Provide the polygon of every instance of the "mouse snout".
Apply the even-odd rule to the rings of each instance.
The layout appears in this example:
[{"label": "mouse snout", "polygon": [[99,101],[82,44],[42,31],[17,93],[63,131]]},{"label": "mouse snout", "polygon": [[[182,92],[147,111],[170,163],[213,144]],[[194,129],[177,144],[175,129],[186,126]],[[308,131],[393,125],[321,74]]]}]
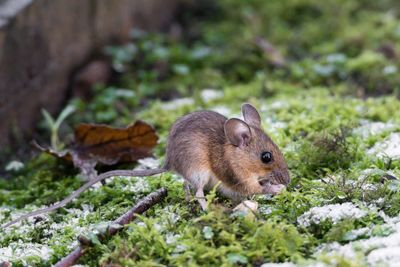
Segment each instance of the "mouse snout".
[{"label": "mouse snout", "polygon": [[290,176],[288,171],[286,170],[274,170],[272,173],[274,180],[280,184],[287,185],[290,183]]},{"label": "mouse snout", "polygon": [[287,170],[273,170],[275,171],[271,171],[267,177],[264,177],[258,180],[259,185],[262,187],[262,193],[276,195],[282,192],[290,182],[290,178],[289,174]]}]

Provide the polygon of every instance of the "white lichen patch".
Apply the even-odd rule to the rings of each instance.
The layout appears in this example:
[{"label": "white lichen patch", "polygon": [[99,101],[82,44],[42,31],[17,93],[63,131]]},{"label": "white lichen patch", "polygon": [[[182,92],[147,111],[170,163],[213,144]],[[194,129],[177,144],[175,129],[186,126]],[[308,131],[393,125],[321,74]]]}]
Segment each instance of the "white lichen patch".
[{"label": "white lichen patch", "polygon": [[391,122],[385,122],[387,123],[381,122],[375,122],[367,121],[363,120],[365,121],[361,121],[361,126],[355,129],[354,128],[354,133],[364,138],[366,138],[370,136],[376,135],[395,130],[399,126]]},{"label": "white lichen patch", "polygon": [[[71,241],[79,235],[88,231],[90,224],[86,225],[81,224],[88,220],[88,216],[93,212],[93,205],[82,204],[82,209],[73,208],[65,209],[66,213],[63,221],[57,223],[51,221],[51,218],[47,216],[40,216],[40,220],[36,217],[32,217],[18,223],[2,230],[0,237],[0,242],[3,246],[0,250],[0,262],[5,261],[16,262],[21,261],[23,265],[30,266],[33,258],[39,259],[46,261],[53,255],[53,246],[63,246],[67,245],[70,250],[78,244]],[[28,206],[22,210],[16,210],[10,215],[13,219],[25,213],[43,207]],[[39,228],[42,236],[39,244],[34,239],[35,233]],[[18,242],[8,240],[11,236],[13,240],[18,240]],[[66,234],[69,238],[63,238]],[[72,231],[74,236],[70,237]],[[2,208],[2,210],[7,210],[7,208]],[[75,244],[72,246],[69,244]]]},{"label": "white lichen patch", "polygon": [[81,205],[82,209],[70,208],[72,209],[66,209],[67,212],[72,215],[78,217],[85,219],[91,212],[93,212],[94,207],[91,205],[87,204],[83,204]]},{"label": "white lichen patch", "polygon": [[168,245],[176,245],[178,240],[181,236],[179,234],[167,233],[165,237],[165,240]]},{"label": "white lichen patch", "polygon": [[264,205],[260,205],[259,209],[258,210],[259,213],[262,214],[266,215],[271,214],[273,210],[270,206]]},{"label": "white lichen patch", "polygon": [[375,185],[370,183],[365,183],[361,185],[361,189],[365,191],[373,191],[378,189],[379,188]]},{"label": "white lichen patch", "polygon": [[233,115],[233,113],[231,109],[225,106],[216,106],[212,108],[211,109],[211,110],[223,115],[227,117],[232,117]]},{"label": "white lichen patch", "polygon": [[367,262],[373,266],[375,266],[379,264],[386,264],[390,266],[399,266],[400,260],[400,252],[399,254],[400,249],[400,245],[396,245],[398,246],[381,248],[373,250],[367,257]]},{"label": "white lichen patch", "polygon": [[172,205],[169,205],[163,208],[163,217],[164,215],[167,219],[167,222],[173,224],[177,223],[181,218],[179,214],[175,212]]},{"label": "white lichen patch", "polygon": [[10,162],[6,165],[5,170],[8,171],[18,171],[22,169],[23,167],[24,169],[24,164],[22,162],[18,161],[14,161],[16,160]]},{"label": "white lichen patch", "polygon": [[184,182],[184,178],[180,175],[173,173],[171,175],[172,180],[183,183]]},{"label": "white lichen patch", "polygon": [[302,226],[307,227],[313,224],[319,224],[325,221],[330,221],[335,224],[346,218],[351,218],[356,219],[364,217],[367,213],[367,212],[355,206],[353,203],[348,202],[341,204],[332,204],[324,206],[311,208],[311,209],[302,215],[297,218],[297,222]]},{"label": "white lichen patch", "polygon": [[70,231],[68,230],[73,230],[75,235],[76,236],[77,236],[87,231],[88,227],[89,226],[80,226],[80,222],[85,218],[73,217],[65,221],[58,223],[53,223],[46,229],[44,231],[47,235],[48,236],[52,236],[56,234],[57,233],[62,233]]},{"label": "white lichen patch", "polygon": [[290,107],[288,101],[280,100],[276,100],[269,104],[262,104],[260,107],[260,111],[268,113],[270,111],[274,110],[278,110]]},{"label": "white lichen patch", "polygon": [[386,172],[380,169],[374,168],[368,168],[363,170],[362,170],[358,179],[360,181],[364,180],[371,176],[378,175],[384,175],[385,173]]},{"label": "white lichen patch", "polygon": [[[34,217],[30,217],[22,221],[16,223],[12,225],[7,228],[3,229],[6,234],[11,232],[15,234],[21,235],[25,235],[33,230],[34,226],[37,221],[39,224],[43,223],[49,219],[45,214],[38,216]],[[40,207],[33,205],[28,205],[21,209],[17,210],[13,210],[7,207],[2,207],[0,211],[0,217],[4,217],[2,222],[10,221],[14,220],[18,218],[35,210],[46,208],[48,206],[40,206]],[[9,213],[9,217],[4,215]],[[39,222],[37,219],[40,217]]]},{"label": "white lichen patch", "polygon": [[284,109],[282,108],[287,108],[289,105],[287,101],[279,100],[272,102],[269,107],[270,108],[275,110]]},{"label": "white lichen patch", "polygon": [[367,151],[368,154],[373,155],[379,158],[387,158],[387,157],[395,160],[400,159],[400,133],[395,132],[397,133],[392,133],[386,138],[381,142],[376,143],[372,148]]},{"label": "white lichen patch", "polygon": [[299,145],[295,143],[288,143],[290,144],[285,145],[287,146],[281,147],[281,151],[284,153],[286,153],[295,152],[299,147]]},{"label": "white lichen patch", "polygon": [[272,118],[264,116],[265,117],[264,122],[265,129],[267,133],[277,133],[284,129],[285,129],[289,126],[288,125],[287,123],[275,120],[272,119]]},{"label": "white lichen patch", "polygon": [[400,258],[400,217],[390,218],[385,215],[386,214],[380,213],[381,217],[385,219],[385,224],[378,226],[382,228],[391,229],[392,233],[386,236],[371,236],[373,231],[371,229],[363,228],[351,231],[356,235],[361,236],[369,236],[369,238],[357,240],[344,245],[341,245],[337,242],[326,244],[320,247],[315,254],[316,257],[323,255],[340,256],[346,258],[363,258],[369,266],[399,266]]},{"label": "white lichen patch", "polygon": [[203,101],[207,103],[213,100],[215,100],[223,97],[224,93],[221,91],[213,89],[205,89],[201,91],[200,96],[201,97]]},{"label": "white lichen patch", "polygon": [[134,169],[136,170],[153,169],[159,168],[161,164],[159,159],[154,158],[150,157],[146,157],[148,158],[140,159],[138,161],[139,165]]},{"label": "white lichen patch", "polygon": [[350,241],[351,240],[355,240],[361,237],[365,236],[369,236],[371,233],[371,228],[367,227],[365,227],[363,228],[355,229],[348,232],[347,232],[345,236],[346,240]]},{"label": "white lichen patch", "polygon": [[145,179],[147,178],[145,177],[139,177],[136,182],[127,184],[123,188],[124,191],[137,192],[147,192],[151,189],[148,183]]},{"label": "white lichen patch", "polygon": [[185,106],[190,106],[194,104],[194,99],[192,98],[179,98],[168,102],[162,103],[161,106],[163,110],[174,110],[180,107]]},{"label": "white lichen patch", "polygon": [[53,251],[49,246],[41,244],[35,243],[27,243],[29,242],[24,243],[23,241],[19,240],[19,241],[11,243],[6,247],[0,248],[0,262],[7,261],[11,262],[12,261],[21,261],[25,265],[29,265],[29,258],[36,257],[44,260],[48,260],[52,255]]}]

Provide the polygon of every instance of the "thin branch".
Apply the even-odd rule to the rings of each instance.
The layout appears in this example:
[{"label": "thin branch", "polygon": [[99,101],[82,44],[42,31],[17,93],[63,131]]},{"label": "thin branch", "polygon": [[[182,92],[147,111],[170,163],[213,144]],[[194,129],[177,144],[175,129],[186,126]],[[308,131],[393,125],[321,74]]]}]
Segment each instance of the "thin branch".
[{"label": "thin branch", "polygon": [[33,216],[35,216],[47,213],[60,208],[64,206],[71,201],[79,196],[83,192],[98,182],[102,181],[107,178],[115,176],[137,176],[141,177],[148,176],[161,173],[167,170],[161,168],[160,169],[138,170],[115,170],[106,172],[99,175],[96,178],[89,181],[83,185],[64,199],[48,207],[31,212],[21,216],[16,219],[2,225],[3,228],[6,228],[18,222]]},{"label": "thin branch", "polygon": [[[132,221],[136,216],[136,214],[140,214],[151,208],[151,207],[160,202],[167,196],[167,191],[165,188],[161,188],[142,199],[131,209],[117,219],[113,221],[110,225],[114,225],[116,224],[121,225],[125,225]],[[65,267],[73,265],[86,251],[87,247],[91,243],[83,245],[81,241],[81,244],[72,252],[53,266],[58,267]],[[111,226],[107,231],[107,236],[112,236],[116,234],[119,229]],[[105,238],[100,232],[98,235],[99,239]]]}]

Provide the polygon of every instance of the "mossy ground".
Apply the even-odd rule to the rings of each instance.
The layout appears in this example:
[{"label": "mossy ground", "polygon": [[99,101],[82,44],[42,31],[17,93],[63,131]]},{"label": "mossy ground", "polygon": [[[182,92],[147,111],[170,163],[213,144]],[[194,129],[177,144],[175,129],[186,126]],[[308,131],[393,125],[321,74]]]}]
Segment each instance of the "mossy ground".
[{"label": "mossy ground", "polygon": [[[162,162],[168,130],[176,118],[188,112],[201,109],[212,109],[230,116],[240,116],[240,103],[250,102],[260,110],[265,130],[283,151],[291,172],[292,182],[286,192],[275,197],[257,196],[259,207],[257,214],[230,214],[222,207],[231,207],[232,203],[218,195],[209,194],[210,211],[202,212],[196,202],[185,203],[182,178],[169,173],[147,178],[114,178],[104,186],[92,188],[65,208],[39,219],[31,219],[15,227],[0,232],[0,260],[10,260],[17,266],[49,266],[71,251],[79,234],[83,233],[95,240],[95,246],[79,262],[91,266],[259,266],[265,263],[290,262],[301,266],[322,263],[328,266],[364,266],[389,265],[399,259],[386,245],[400,249],[400,242],[396,240],[400,233],[400,182],[393,177],[400,178],[400,113],[399,90],[400,16],[397,1],[328,1],[306,0],[272,1],[254,0],[250,1],[224,0],[215,5],[212,1],[203,1],[181,13],[179,21],[187,27],[180,38],[165,34],[151,34],[134,30],[132,44],[104,49],[112,57],[114,69],[120,73],[116,84],[94,87],[95,97],[88,103],[75,99],[69,103],[78,109],[59,130],[66,141],[72,125],[79,122],[95,122],[123,126],[137,119],[145,120],[155,126],[161,138],[154,155]],[[73,168],[43,153],[27,162],[17,171],[12,171],[12,180],[0,180],[0,222],[5,222],[21,213],[62,199],[82,183]],[[168,198],[131,223],[119,234],[100,243],[91,234],[122,214],[140,198],[161,187],[166,187],[169,192]],[[284,66],[276,66],[270,55],[256,45],[255,38],[265,38],[285,59]]]}]

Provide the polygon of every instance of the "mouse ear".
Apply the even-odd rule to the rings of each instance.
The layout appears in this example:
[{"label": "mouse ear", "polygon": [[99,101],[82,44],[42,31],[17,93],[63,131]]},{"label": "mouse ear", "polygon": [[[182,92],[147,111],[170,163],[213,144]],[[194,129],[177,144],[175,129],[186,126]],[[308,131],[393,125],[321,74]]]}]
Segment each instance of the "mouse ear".
[{"label": "mouse ear", "polygon": [[249,125],[260,128],[261,126],[261,118],[258,112],[255,107],[247,103],[246,103],[242,105],[242,112],[245,122],[247,122]]},{"label": "mouse ear", "polygon": [[251,137],[250,127],[249,127],[247,123],[239,119],[233,118],[226,120],[224,127],[225,133],[225,134],[231,144],[236,145],[234,146],[242,147],[249,144]]}]

